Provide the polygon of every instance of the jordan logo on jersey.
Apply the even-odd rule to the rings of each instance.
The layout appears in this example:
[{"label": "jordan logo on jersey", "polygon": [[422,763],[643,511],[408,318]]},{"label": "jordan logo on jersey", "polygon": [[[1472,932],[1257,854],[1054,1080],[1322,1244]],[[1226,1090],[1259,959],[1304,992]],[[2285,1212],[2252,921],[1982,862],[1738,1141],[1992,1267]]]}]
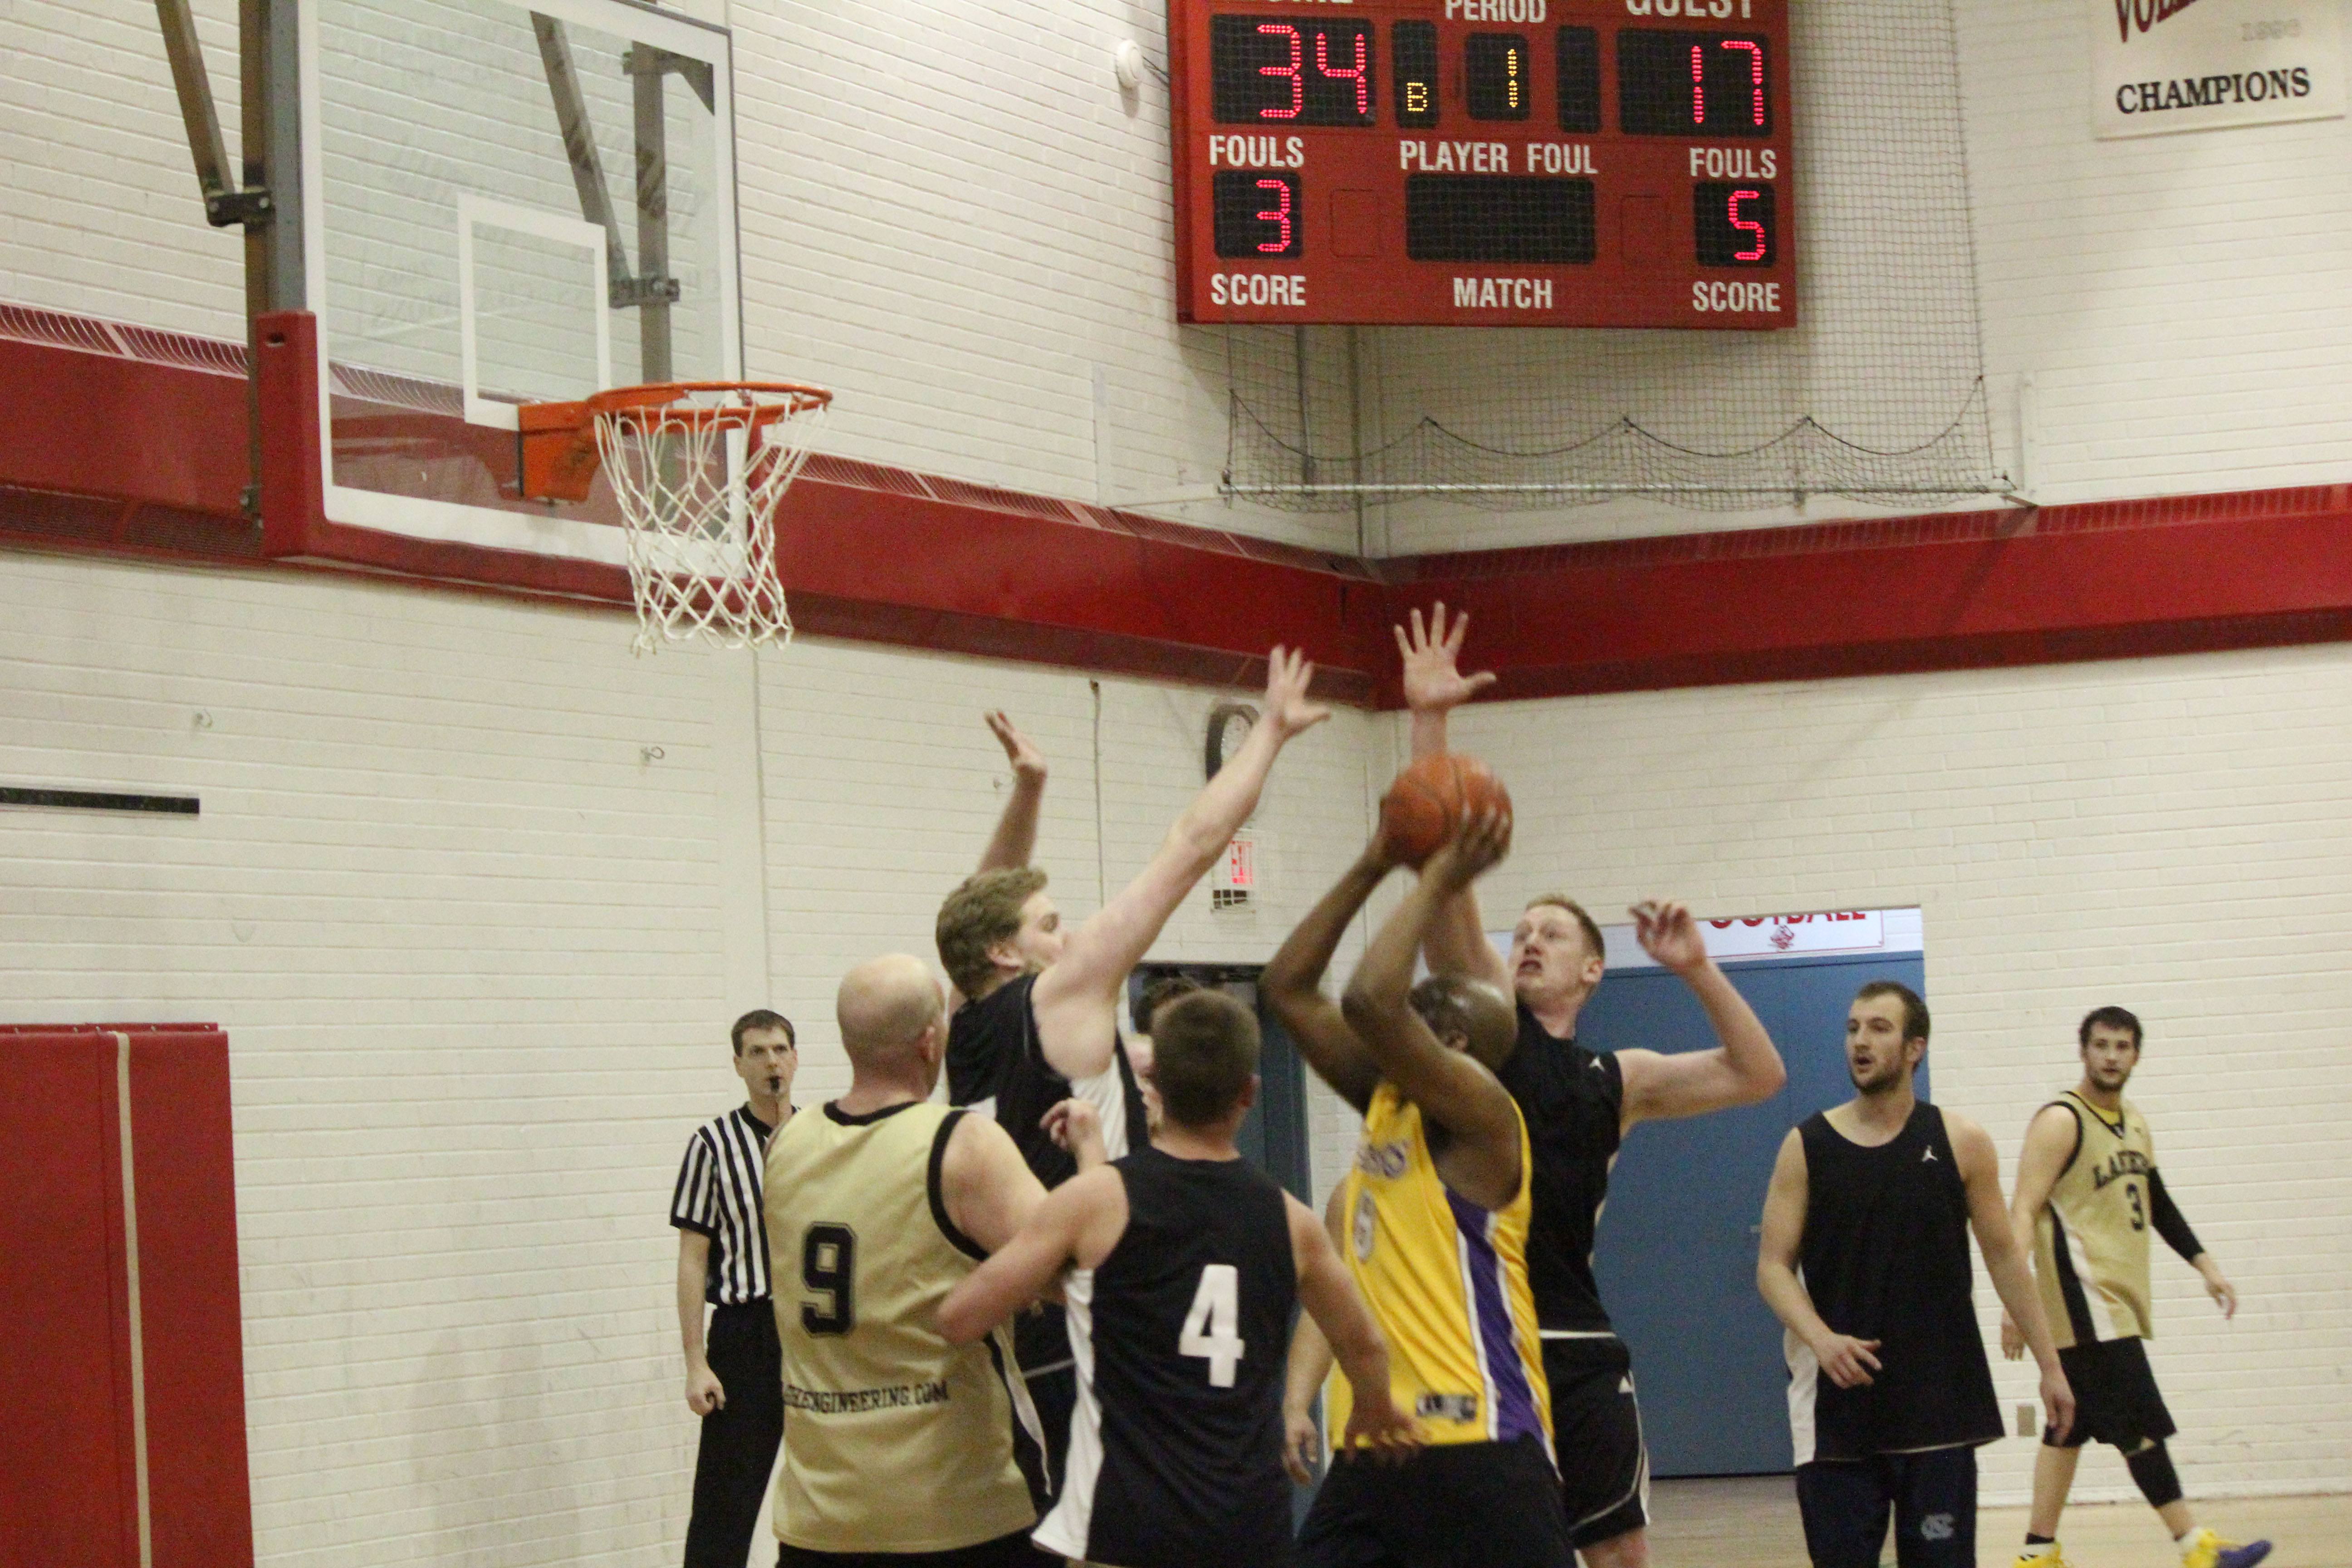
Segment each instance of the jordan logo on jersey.
[{"label": "jordan logo on jersey", "polygon": [[1923,1153],[1923,1163],[1936,1163],[1936,1155],[1933,1148],[1929,1147]]}]

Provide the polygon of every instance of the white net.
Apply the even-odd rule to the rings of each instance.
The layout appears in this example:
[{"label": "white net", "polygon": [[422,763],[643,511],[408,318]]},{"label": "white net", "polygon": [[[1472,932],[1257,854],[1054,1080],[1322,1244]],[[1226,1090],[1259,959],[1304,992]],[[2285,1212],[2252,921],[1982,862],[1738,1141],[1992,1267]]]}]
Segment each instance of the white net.
[{"label": "white net", "polygon": [[831,395],[793,385],[690,385],[625,390],[592,399],[598,451],[625,522],[628,562],[639,622],[633,650],[650,653],[663,643],[701,639],[724,647],[789,640],[793,628],[776,565],[775,508],[806,460],[809,441]]},{"label": "white net", "polygon": [[1892,508],[1919,508],[2007,490],[1990,444],[1953,0],[1874,0],[1869,5],[1792,5],[1795,124],[1803,228],[1800,325],[1770,333],[1568,329],[1231,327],[1199,329],[1230,390],[1226,493],[1286,510],[1339,511],[1367,503],[1442,503],[1500,511],[1553,510],[1633,498],[1699,510],[1738,511],[1832,494]]}]

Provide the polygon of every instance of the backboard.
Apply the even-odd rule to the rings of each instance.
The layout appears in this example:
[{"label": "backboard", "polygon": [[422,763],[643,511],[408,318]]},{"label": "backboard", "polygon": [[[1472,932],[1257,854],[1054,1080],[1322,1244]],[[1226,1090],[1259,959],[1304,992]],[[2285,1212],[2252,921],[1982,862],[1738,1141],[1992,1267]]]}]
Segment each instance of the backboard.
[{"label": "backboard", "polygon": [[726,30],[630,0],[299,0],[299,26],[305,302],[316,319],[320,498],[326,521],[407,538],[619,564],[625,549],[607,481],[577,502],[525,498],[518,486],[518,407],[644,382],[742,377],[730,40]]}]

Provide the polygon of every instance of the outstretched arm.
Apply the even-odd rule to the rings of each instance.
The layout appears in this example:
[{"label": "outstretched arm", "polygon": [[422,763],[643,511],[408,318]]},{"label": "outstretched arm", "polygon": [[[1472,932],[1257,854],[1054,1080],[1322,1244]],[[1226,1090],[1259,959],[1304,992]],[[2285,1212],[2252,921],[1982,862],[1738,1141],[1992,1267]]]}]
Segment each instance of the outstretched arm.
[{"label": "outstretched arm", "polygon": [[[1402,657],[1403,690],[1412,716],[1412,755],[1415,762],[1446,752],[1449,711],[1496,680],[1492,671],[1464,677],[1458,671],[1458,658],[1470,622],[1465,611],[1448,628],[1445,605],[1435,603],[1426,627],[1418,608],[1412,610],[1410,633],[1403,625],[1393,628]],[[1432,972],[1467,974],[1508,991],[1511,982],[1504,961],[1486,939],[1475,890],[1465,888],[1432,926],[1423,947]]]},{"label": "outstretched arm", "polygon": [[1027,866],[1034,852],[1040,808],[1048,770],[1042,753],[1013,723],[1002,710],[986,714],[987,726],[1004,750],[1014,773],[1012,789],[993,835],[977,866],[981,872]]},{"label": "outstretched arm", "polygon": [[[2080,1142],[2081,1126],[2074,1110],[2062,1103],[2045,1106],[2029,1124],[2009,1212],[2011,1231],[2017,1246],[2030,1259],[2035,1249],[2039,1219],[2057,1180],[2070,1165]],[[2010,1360],[2021,1360],[2027,1343],[2016,1319],[2004,1308],[2001,1322],[2002,1352]]]},{"label": "outstretched arm", "polygon": [[1425,956],[1432,973],[1462,974],[1489,984],[1509,995],[1513,984],[1507,960],[1488,941],[1483,929],[1483,914],[1474,889],[1467,888],[1454,898],[1433,921],[1424,942]]},{"label": "outstretched arm", "polygon": [[1260,993],[1312,1068],[1360,1113],[1368,1107],[1381,1070],[1341,1013],[1322,989],[1321,981],[1344,931],[1391,868],[1378,837],[1292,932],[1260,975]]},{"label": "outstretched arm", "polygon": [[1686,907],[1670,901],[1634,906],[1638,941],[1654,960],[1675,973],[1699,999],[1721,1044],[1716,1049],[1667,1055],[1639,1048],[1617,1052],[1624,1081],[1624,1126],[1629,1129],[1639,1121],[1695,1116],[1769,1099],[1783,1088],[1787,1075],[1783,1061],[1753,1009],[1707,953],[1696,924]]},{"label": "outstretched arm", "polygon": [[2000,1189],[1998,1153],[1981,1125],[1947,1111],[1944,1120],[1968,1200],[1971,1227],[1993,1284],[2008,1315],[2015,1321],[2041,1371],[2040,1393],[2048,1426],[2062,1441],[2074,1421],[2074,1398],[2058,1358],[2054,1340],[2036,1290],[2026,1254],[2020,1247]]},{"label": "outstretched arm", "polygon": [[1042,1296],[1074,1258],[1098,1260],[1110,1248],[1090,1247],[1107,1229],[1113,1244],[1127,1222],[1128,1208],[1122,1179],[1116,1171],[1099,1167],[1072,1179],[1046,1195],[1015,1236],[953,1289],[939,1307],[936,1321],[943,1336],[956,1345],[971,1343]]},{"label": "outstretched arm", "polygon": [[1521,1184],[1520,1121],[1513,1100],[1490,1071],[1467,1053],[1447,1049],[1409,1005],[1414,957],[1443,907],[1507,851],[1510,829],[1508,815],[1491,811],[1471,819],[1426,862],[1417,885],[1375,934],[1343,997],[1342,1012],[1383,1076],[1455,1140],[1447,1154],[1448,1180],[1465,1198],[1491,1209],[1508,1203]]},{"label": "outstretched arm", "polygon": [[1061,957],[1040,974],[1032,995],[1044,1056],[1055,1071],[1074,1079],[1097,1076],[1112,1063],[1118,993],[1177,907],[1209,869],[1255,808],[1276,758],[1288,741],[1328,718],[1328,710],[1307,700],[1314,667],[1303,656],[1277,647],[1271,655],[1264,713],[1234,756],[1181,816],[1146,868],[1102,909],[1069,934]]}]

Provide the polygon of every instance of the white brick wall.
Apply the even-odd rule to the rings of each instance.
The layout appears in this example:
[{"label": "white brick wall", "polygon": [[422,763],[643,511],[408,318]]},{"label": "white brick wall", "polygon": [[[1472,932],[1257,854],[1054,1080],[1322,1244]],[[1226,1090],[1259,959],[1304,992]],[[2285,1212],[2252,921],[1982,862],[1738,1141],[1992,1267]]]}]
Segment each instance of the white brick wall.
[{"label": "white brick wall", "polygon": [[[1079,498],[1150,502],[1213,486],[1223,454],[1227,340],[1172,323],[1165,89],[1154,81],[1123,100],[1108,61],[1122,38],[1164,55],[1164,9],[1143,0],[1008,1],[949,9],[890,0],[849,12],[801,0],[740,0],[728,8],[736,37],[749,371],[824,379],[843,393],[827,441],[852,455]],[[2086,127],[2084,9],[2025,0],[1957,0],[1997,451],[2047,501],[2316,482],[2341,478],[2352,448],[2334,409],[2336,367],[2352,345],[2345,279],[2352,230],[2336,180],[2351,135],[2344,120],[2099,143]],[[0,135],[12,222],[0,236],[0,295],[25,302],[240,337],[237,241],[203,224],[151,9],[134,0],[20,0],[0,10]],[[1412,551],[1769,522],[1792,514],[1714,515],[1633,506],[1496,517],[1447,508],[1374,521],[1373,542]],[[1302,542],[1351,549],[1354,520],[1192,507],[1182,514]],[[201,0],[195,8],[235,142],[234,5]],[[2020,376],[2033,377],[2037,412],[2021,455],[2013,418]],[[1853,506],[1828,501],[1809,515],[1849,515]]]},{"label": "white brick wall", "polygon": [[[839,1086],[827,999],[842,963],[888,945],[927,952],[931,910],[985,837],[1003,771],[977,710],[1003,703],[1045,737],[1057,766],[1041,853],[1073,915],[1139,866],[1195,781],[1203,692],[1103,682],[1104,834],[1094,831],[1091,693],[1082,677],[815,643],[761,660],[757,683],[691,652],[632,662],[609,616],[315,578],[201,574],[15,556],[0,577],[0,764],[13,779],[194,788],[207,805],[194,824],[15,815],[0,821],[0,1017],[216,1016],[234,1033],[257,1519],[268,1563],[655,1562],[675,1554],[692,1426],[677,1408],[662,1205],[684,1131],[732,1089],[714,1045],[761,965],[734,846],[763,843],[771,994],[808,1025],[810,1097]],[[2183,1476],[2208,1490],[2352,1485],[2346,1375],[2352,1172],[2329,1113],[2346,1089],[2340,944],[2351,655],[2331,649],[1596,699],[1466,713],[1459,734],[1513,779],[1522,842],[1496,898],[1572,874],[1598,908],[1664,889],[1722,911],[1843,904],[1926,906],[1941,1091],[2013,1151],[2031,1106],[2067,1077],[2072,1023],[2094,1000],[2126,999],[2154,1029],[2140,1086],[2185,1207],[2247,1292],[2237,1325],[2213,1323],[2184,1271],[2161,1262],[2159,1370],[2184,1425]],[[837,450],[1058,493],[1144,500],[1210,483],[1223,447],[1219,345],[1170,321],[1163,90],[1149,83],[1130,116],[1109,79],[1109,47],[1129,36],[1161,54],[1158,5],[866,7],[853,34],[834,7],[735,5],[751,373],[809,373],[843,388]],[[2081,7],[1961,0],[1960,24],[1990,365],[1999,396],[2036,377],[2031,473],[2044,500],[2333,480],[2347,459],[2334,366],[2345,357],[2343,121],[2095,144],[2084,127]],[[241,336],[237,241],[203,225],[150,8],[134,0],[0,0],[0,298]],[[1169,956],[1260,960],[1353,849],[1398,745],[1394,723],[1345,714],[1287,761],[1259,821],[1270,888],[1255,914],[1186,910],[1161,945]],[[234,104],[233,5],[197,0],[217,92]],[[1348,547],[1353,524],[1216,512],[1228,525]],[[1346,1153],[1346,1116],[1318,1099],[1316,1169],[1327,1182]],[[1083,208],[1050,235],[1024,232],[1013,204]],[[2026,1444],[1991,1451],[1989,1490],[2021,1486]],[[1557,537],[1466,519],[1453,543]]]},{"label": "white brick wall", "polygon": [[[937,900],[975,860],[999,807],[1004,764],[979,714],[1002,704],[1035,731],[1055,765],[1041,854],[1072,917],[1097,907],[1091,695],[1085,677],[811,642],[761,657],[754,697],[740,657],[679,649],[633,660],[621,616],[322,578],[190,573],[17,555],[0,574],[0,775],[13,782],[188,791],[204,799],[194,821],[15,811],[0,818],[0,1021],[216,1018],[231,1032],[250,1434],[258,1556],[268,1565],[672,1563],[683,1534],[694,1425],[679,1405],[667,1201],[688,1132],[740,1092],[724,1062],[725,1025],[741,1008],[772,1001],[803,1024],[805,1104],[844,1086],[830,997],[846,964],[893,947],[928,955]],[[1268,883],[1262,910],[1213,915],[1197,894],[1157,951],[1179,959],[1261,960],[1361,841],[1367,743],[1386,723],[1350,711],[1292,747],[1257,817]],[[1103,681],[1104,873],[1114,889],[1138,869],[1200,781],[1201,727],[1213,693]],[[729,859],[764,839],[769,949],[740,977],[745,902]],[[756,787],[737,782],[746,737],[759,740]],[[1325,1173],[1339,1125],[1318,1113]]]},{"label": "white brick wall", "polygon": [[[2342,1285],[2352,1266],[2352,1163],[2336,1110],[2352,1089],[2345,1034],[2352,990],[2338,961],[2352,836],[2343,811],[2352,763],[2352,651],[2326,647],[2069,667],[1629,695],[1472,709],[1455,720],[1455,746],[1487,757],[1513,786],[1517,843],[1488,896],[1497,910],[1562,881],[1602,914],[1653,894],[1685,897],[1704,913],[1922,905],[1937,1099],[1989,1127],[2010,1176],[2030,1114],[2075,1076],[2074,1026],[2093,1005],[2120,1002],[2143,1016],[2150,1037],[2132,1093],[2152,1119],[2170,1189],[2245,1298],[2236,1322],[2221,1324],[2191,1271],[2158,1248],[2156,1369],[2183,1432],[2175,1454],[2190,1493],[2352,1489],[2352,1315]],[[2029,1485],[2032,1444],[2011,1440],[1985,1451],[1987,1498],[2020,1499]],[[2135,1495],[2111,1450],[2086,1461],[2083,1494]],[[2005,1406],[2034,1397],[2028,1368],[1995,1361]],[[1988,1338],[1999,1318],[1989,1283],[1979,1283]]]}]

